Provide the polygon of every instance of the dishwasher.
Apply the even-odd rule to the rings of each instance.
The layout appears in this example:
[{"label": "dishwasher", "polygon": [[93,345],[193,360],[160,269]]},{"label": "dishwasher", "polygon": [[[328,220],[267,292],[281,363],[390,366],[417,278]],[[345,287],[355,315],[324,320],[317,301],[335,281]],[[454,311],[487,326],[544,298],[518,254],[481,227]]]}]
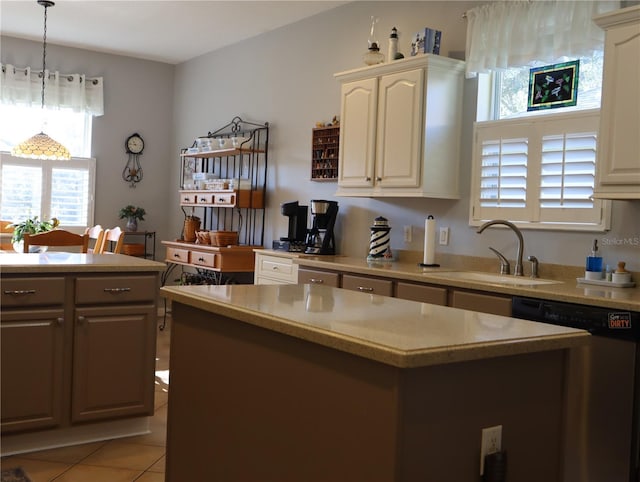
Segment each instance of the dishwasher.
[{"label": "dishwasher", "polygon": [[564,470],[563,482],[640,482],[640,312],[603,308],[577,304],[520,297],[514,297],[512,317],[587,330],[592,334],[589,346],[571,351],[567,375],[567,407]]}]

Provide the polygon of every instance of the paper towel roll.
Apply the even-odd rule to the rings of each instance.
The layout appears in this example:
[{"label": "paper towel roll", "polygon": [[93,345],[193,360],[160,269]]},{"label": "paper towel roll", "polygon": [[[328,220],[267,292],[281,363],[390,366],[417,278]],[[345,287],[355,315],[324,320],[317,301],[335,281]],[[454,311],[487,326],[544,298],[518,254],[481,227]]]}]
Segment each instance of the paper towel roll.
[{"label": "paper towel roll", "polygon": [[431,265],[435,263],[435,250],[436,228],[436,222],[434,218],[430,215],[425,221],[424,253],[423,260],[423,264],[427,265]]}]

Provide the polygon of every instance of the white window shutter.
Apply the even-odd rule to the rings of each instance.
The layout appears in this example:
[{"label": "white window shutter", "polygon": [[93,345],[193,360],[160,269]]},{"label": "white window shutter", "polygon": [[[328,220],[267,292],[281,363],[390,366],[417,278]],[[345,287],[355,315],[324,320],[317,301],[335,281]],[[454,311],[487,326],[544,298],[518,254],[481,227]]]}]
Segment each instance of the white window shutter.
[{"label": "white window shutter", "polygon": [[567,114],[552,114],[524,119],[495,121],[476,123],[471,196],[471,211],[470,222],[473,226],[490,219],[508,219],[523,227],[547,229],[604,230],[609,228],[610,202],[591,199],[594,189],[599,111],[593,110]]}]

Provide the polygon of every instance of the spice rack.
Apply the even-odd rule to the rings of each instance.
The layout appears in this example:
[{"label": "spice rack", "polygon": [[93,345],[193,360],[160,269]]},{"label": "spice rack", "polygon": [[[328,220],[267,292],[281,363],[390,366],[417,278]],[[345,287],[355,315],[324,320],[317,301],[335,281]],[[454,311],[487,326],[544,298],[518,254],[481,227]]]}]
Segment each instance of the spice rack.
[{"label": "spice rack", "polygon": [[314,128],[312,131],[312,154],[311,177],[311,181],[337,181],[338,175],[339,134],[340,130],[339,125],[331,125],[333,126]]}]

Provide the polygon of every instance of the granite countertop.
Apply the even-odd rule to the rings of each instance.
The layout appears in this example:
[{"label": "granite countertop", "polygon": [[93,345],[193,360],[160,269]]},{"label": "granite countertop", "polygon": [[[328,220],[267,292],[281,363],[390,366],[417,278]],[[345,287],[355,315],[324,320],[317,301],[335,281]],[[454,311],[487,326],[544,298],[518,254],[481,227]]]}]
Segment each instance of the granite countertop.
[{"label": "granite countertop", "polygon": [[[445,259],[441,267],[425,268],[421,267],[414,260],[381,262],[369,262],[365,259],[343,256],[314,256],[270,250],[259,250],[268,255],[292,258],[294,263],[302,267],[325,269],[387,278],[467,289],[486,291],[499,294],[512,295],[567,302],[610,308],[640,311],[640,287],[637,282],[638,274],[633,274],[637,286],[630,288],[622,288],[578,283],[577,278],[584,275],[584,271],[576,267],[556,267],[543,274],[542,278],[557,281],[557,283],[531,286],[516,285],[450,278],[446,273],[464,271],[482,271],[497,274],[497,271],[491,271],[484,265],[469,263],[469,267],[463,267],[453,259]],[[491,267],[495,267],[496,261],[491,259]]]},{"label": "granite countertop", "polygon": [[505,317],[316,285],[199,285],[195,286],[170,286],[161,288],[161,295],[171,300],[277,332],[394,366],[404,368],[427,366],[567,348],[587,344],[590,336],[586,331]]},{"label": "granite countertop", "polygon": [[87,254],[52,251],[43,253],[18,253],[6,252],[0,253],[0,273],[5,274],[28,274],[62,272],[68,273],[79,272],[122,272],[163,271],[167,268],[165,264],[137,257],[117,254]]}]

